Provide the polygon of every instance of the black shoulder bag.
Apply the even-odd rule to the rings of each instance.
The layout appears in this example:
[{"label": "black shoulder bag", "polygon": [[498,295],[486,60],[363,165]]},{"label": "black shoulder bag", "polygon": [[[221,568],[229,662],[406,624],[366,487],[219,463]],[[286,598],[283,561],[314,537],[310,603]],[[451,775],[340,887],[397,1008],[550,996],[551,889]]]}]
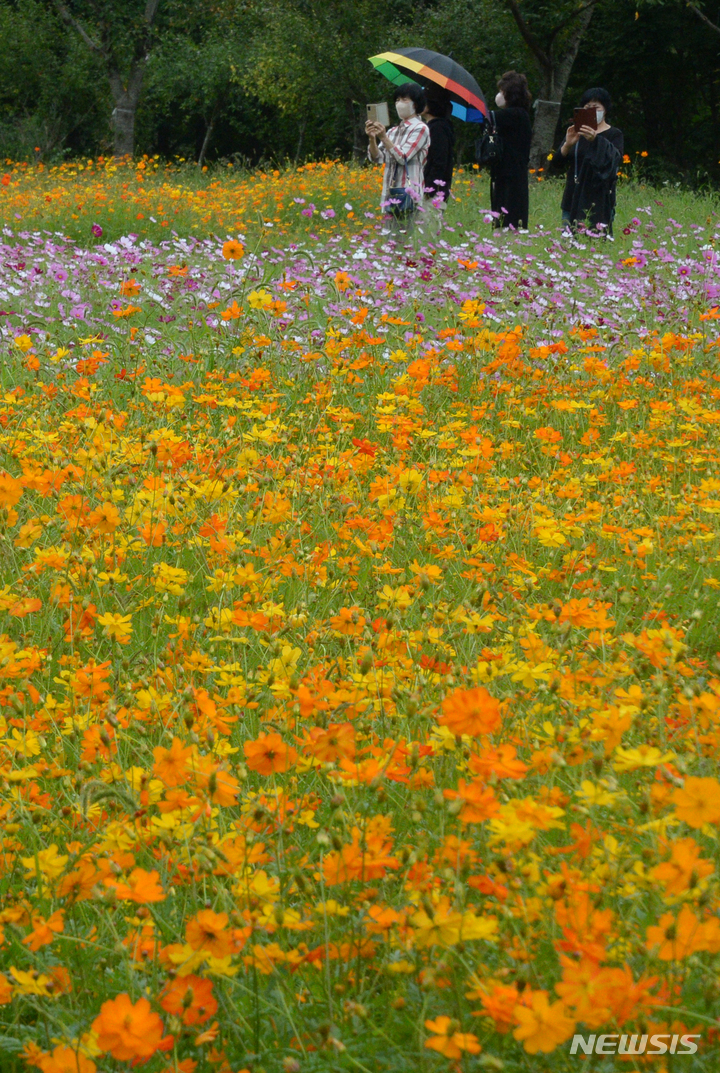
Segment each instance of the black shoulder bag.
[{"label": "black shoulder bag", "polygon": [[476,161],[480,167],[491,167],[500,163],[503,153],[503,143],[496,129],[494,112],[489,112],[486,128],[476,144]]}]

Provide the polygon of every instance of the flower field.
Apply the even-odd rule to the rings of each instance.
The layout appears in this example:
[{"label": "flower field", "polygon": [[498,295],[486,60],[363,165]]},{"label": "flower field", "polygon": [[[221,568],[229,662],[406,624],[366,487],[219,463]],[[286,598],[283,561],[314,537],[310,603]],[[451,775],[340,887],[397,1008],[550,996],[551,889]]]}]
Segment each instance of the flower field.
[{"label": "flower field", "polygon": [[[282,204],[284,239],[249,241],[236,213],[184,233],[103,235],[79,237],[38,225],[0,234],[0,1069],[9,1073],[242,1073],[575,1070],[708,1070],[720,1058],[720,780],[720,404],[720,217],[673,218],[644,190],[619,225],[617,243],[562,240],[557,232],[493,237],[478,210],[437,245],[395,246],[372,218],[376,176],[326,169],[311,179],[328,197]],[[618,1057],[570,1055],[573,1034],[614,1039]],[[6,223],[20,196],[11,179],[0,196]],[[348,208],[320,218],[343,180]],[[656,1035],[655,1053],[637,1053],[643,1037]],[[30,216],[41,204],[24,179]]]},{"label": "flower field", "polygon": [[[100,220],[107,237],[133,233],[165,238],[173,233],[206,234],[214,230],[249,233],[268,228],[284,236],[301,221],[308,225],[314,217],[314,230],[336,235],[339,229],[354,231],[367,225],[367,218],[374,218],[381,193],[381,174],[376,170],[359,170],[337,162],[310,163],[294,169],[244,172],[231,166],[209,172],[182,164],[164,164],[156,158],[145,157],[134,162],[99,159],[66,163],[57,166],[10,164],[0,178],[0,219],[15,230],[61,228],[64,234],[84,239],[91,225]],[[347,200],[352,197],[357,210]]]}]

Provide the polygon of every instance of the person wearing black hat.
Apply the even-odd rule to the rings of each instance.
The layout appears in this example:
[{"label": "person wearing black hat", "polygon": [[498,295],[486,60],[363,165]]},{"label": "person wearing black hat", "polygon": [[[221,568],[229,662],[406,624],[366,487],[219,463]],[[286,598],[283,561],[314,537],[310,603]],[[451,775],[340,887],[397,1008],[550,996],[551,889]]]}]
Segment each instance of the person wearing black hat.
[{"label": "person wearing black hat", "polygon": [[574,123],[568,127],[563,144],[552,156],[551,169],[568,170],[561,206],[563,224],[572,229],[581,223],[591,230],[600,230],[612,237],[612,225],[615,213],[617,176],[623,158],[624,140],[622,131],[608,122],[611,105],[610,93],[600,87],[592,87],[584,93],[580,102],[581,107],[595,109],[596,127],[584,125],[576,131]]}]

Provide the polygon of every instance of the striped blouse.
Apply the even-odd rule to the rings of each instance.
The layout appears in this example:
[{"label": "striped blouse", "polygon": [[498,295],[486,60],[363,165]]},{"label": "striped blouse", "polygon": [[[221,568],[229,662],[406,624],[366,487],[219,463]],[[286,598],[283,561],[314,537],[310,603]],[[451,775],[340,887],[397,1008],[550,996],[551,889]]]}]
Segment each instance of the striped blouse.
[{"label": "striped blouse", "polygon": [[380,161],[385,164],[381,204],[384,209],[389,197],[390,189],[403,187],[409,190],[416,201],[422,202],[424,194],[424,168],[428,153],[430,138],[429,130],[426,123],[417,115],[402,121],[386,133],[393,146],[391,151],[381,144],[377,145],[378,157],[373,161],[368,148],[368,158],[374,162]]}]

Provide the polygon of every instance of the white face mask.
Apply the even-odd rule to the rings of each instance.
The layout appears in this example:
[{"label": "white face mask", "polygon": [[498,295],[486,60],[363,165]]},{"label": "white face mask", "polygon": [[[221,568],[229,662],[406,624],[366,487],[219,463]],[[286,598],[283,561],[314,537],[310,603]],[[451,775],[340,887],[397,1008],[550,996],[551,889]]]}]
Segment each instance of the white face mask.
[{"label": "white face mask", "polygon": [[408,100],[399,99],[395,105],[398,116],[402,119],[406,119],[409,118],[415,114],[415,108],[413,103]]},{"label": "white face mask", "polygon": [[605,114],[604,109],[596,109],[596,120],[598,124],[602,124]]},{"label": "white face mask", "polygon": [[506,107],[506,101],[503,93],[500,91],[496,94],[495,101],[496,105],[500,108]]}]

